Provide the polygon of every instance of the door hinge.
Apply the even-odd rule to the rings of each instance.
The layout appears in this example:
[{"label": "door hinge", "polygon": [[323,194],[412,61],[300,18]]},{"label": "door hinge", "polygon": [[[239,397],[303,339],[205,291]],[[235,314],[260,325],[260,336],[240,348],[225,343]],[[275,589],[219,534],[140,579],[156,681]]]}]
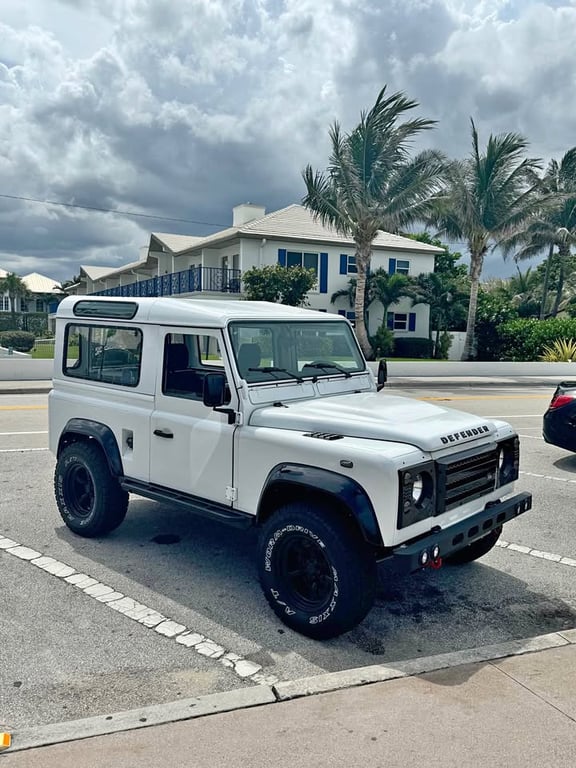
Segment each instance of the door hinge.
[{"label": "door hinge", "polygon": [[233,502],[237,500],[237,488],[231,486],[227,486],[226,489],[225,496],[227,500]]}]

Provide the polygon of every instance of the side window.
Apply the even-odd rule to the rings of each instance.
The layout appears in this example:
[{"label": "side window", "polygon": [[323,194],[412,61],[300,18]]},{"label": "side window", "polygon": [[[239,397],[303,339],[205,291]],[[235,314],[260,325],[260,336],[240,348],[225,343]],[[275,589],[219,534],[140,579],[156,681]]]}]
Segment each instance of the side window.
[{"label": "side window", "polygon": [[407,260],[396,260],[396,273],[400,274],[409,275],[410,271],[410,262]]},{"label": "side window", "polygon": [[137,386],[140,378],[142,342],[142,331],[137,328],[106,326],[69,324],[66,329],[65,338],[65,351],[63,369],[64,375],[72,377],[131,387]]},{"label": "side window", "polygon": [[203,401],[204,380],[207,373],[217,372],[224,373],[224,363],[217,337],[209,334],[190,334],[168,333],[165,338],[164,347],[162,390],[164,395]]}]

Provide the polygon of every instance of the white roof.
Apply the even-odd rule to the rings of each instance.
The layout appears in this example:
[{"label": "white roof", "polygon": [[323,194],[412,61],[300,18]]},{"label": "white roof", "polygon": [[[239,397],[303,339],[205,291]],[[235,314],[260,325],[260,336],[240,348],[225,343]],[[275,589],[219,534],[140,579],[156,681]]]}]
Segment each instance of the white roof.
[{"label": "white roof", "polygon": [[91,265],[81,265],[80,269],[92,280],[97,280],[106,276],[118,270],[118,267],[93,266]]},{"label": "white roof", "polygon": [[53,293],[59,293],[61,289],[61,285],[58,281],[38,273],[31,273],[22,277],[22,281],[31,293],[40,293],[44,294]]},{"label": "white roof", "polygon": [[164,233],[151,233],[152,236],[171,251],[175,253],[181,251],[188,250],[200,241],[204,240],[205,238],[201,236],[192,236]]},{"label": "white roof", "polygon": [[281,305],[269,302],[261,302],[225,300],[204,300],[168,297],[150,298],[126,298],[114,297],[70,296],[63,300],[58,307],[58,317],[75,318],[73,308],[79,302],[122,304],[138,304],[138,309],[134,319],[123,321],[114,320],[115,323],[122,322],[132,324],[141,322],[206,327],[225,327],[229,321],[236,320],[244,321],[251,320],[297,320],[346,322],[338,315],[325,313],[307,309]]},{"label": "white roof", "polygon": [[8,273],[9,272],[7,272],[1,268],[0,269],[0,279],[3,278],[7,277]]},{"label": "white roof", "polygon": [[[196,238],[196,242],[182,248],[181,252],[205,247],[210,244],[235,237],[247,236],[264,237],[335,244],[341,244],[347,247],[354,246],[353,238],[344,236],[331,227],[325,226],[305,207],[294,204],[283,209],[270,213],[263,217],[246,223],[239,227],[231,227],[203,238]],[[373,249],[399,250],[432,254],[443,252],[443,249],[402,236],[380,231],[373,242]]]}]

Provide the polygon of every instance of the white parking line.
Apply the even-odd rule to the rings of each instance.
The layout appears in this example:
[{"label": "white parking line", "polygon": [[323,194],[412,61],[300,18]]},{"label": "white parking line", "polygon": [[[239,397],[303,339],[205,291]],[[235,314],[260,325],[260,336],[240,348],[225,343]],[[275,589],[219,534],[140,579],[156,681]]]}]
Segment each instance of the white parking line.
[{"label": "white parking line", "polygon": [[533,439],[542,441],[544,439],[540,436],[536,436],[523,434],[520,433],[517,435],[523,439]]},{"label": "white parking line", "polygon": [[0,449],[0,453],[11,453],[16,452],[21,453],[28,452],[47,451],[50,449],[46,448],[26,448],[4,449]]},{"label": "white parking line", "polygon": [[537,473],[524,471],[520,471],[519,474],[525,476],[538,478],[561,482],[571,484],[576,484],[576,479],[572,479],[541,474]]},{"label": "white parking line", "polygon": [[0,432],[0,436],[26,435],[44,434],[48,434],[47,430],[43,431],[33,431],[11,432]]},{"label": "white parking line", "polygon": [[86,574],[77,572],[73,567],[0,535],[0,550],[30,563],[76,588],[82,590],[85,594],[142,625],[206,657],[214,659],[243,679],[259,684],[272,685],[278,682],[278,677],[264,674],[260,665],[226,649],[211,639],[174,621],[151,608],[138,602],[109,586]]},{"label": "white parking line", "polygon": [[576,559],[571,558],[548,552],[533,549],[527,546],[510,543],[501,540],[496,543],[497,547],[529,555],[533,557],[550,561],[576,568]]}]

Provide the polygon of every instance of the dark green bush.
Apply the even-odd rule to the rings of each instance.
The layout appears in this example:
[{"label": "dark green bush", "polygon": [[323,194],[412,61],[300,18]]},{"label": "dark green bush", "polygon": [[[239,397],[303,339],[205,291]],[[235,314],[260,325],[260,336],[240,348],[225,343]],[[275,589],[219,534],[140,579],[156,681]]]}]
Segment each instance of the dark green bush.
[{"label": "dark green bush", "polygon": [[7,331],[21,330],[28,331],[34,334],[38,337],[45,337],[47,334],[47,315],[44,313],[33,313],[16,313],[13,317],[12,313],[0,313],[0,332]]},{"label": "dark green bush", "polygon": [[517,361],[537,361],[544,352],[544,347],[552,345],[556,340],[576,338],[576,318],[552,318],[541,321],[535,318],[525,319],[520,318],[502,324],[497,330],[500,343],[500,359],[505,359]]},{"label": "dark green bush", "polygon": [[394,347],[394,357],[426,359],[432,358],[433,352],[433,342],[428,338],[417,337],[415,338],[410,338],[396,337]]},{"label": "dark green bush", "polygon": [[383,325],[378,330],[375,335],[369,338],[374,354],[374,359],[389,356],[393,354],[395,347],[395,338],[393,332]]},{"label": "dark green bush", "polygon": [[11,348],[20,352],[28,352],[33,348],[35,341],[35,334],[24,331],[5,331],[0,334],[0,345],[6,348]]}]

